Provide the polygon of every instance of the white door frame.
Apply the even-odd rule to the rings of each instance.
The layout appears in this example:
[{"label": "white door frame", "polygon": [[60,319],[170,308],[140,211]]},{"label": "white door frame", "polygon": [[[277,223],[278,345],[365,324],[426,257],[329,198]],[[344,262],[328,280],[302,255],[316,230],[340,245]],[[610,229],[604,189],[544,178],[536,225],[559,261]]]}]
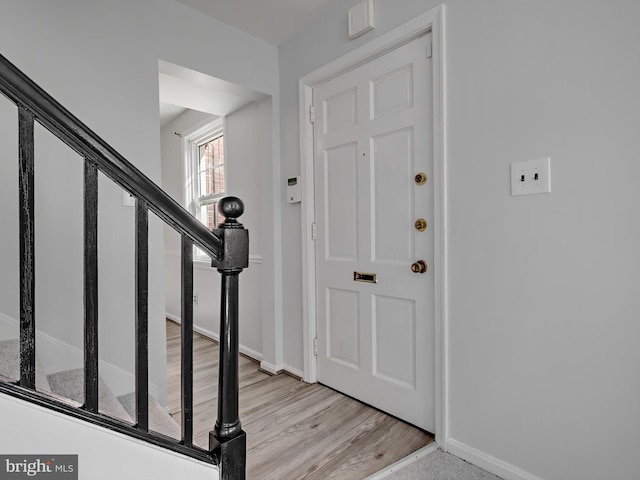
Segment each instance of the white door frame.
[{"label": "white door frame", "polygon": [[317,381],[317,362],[314,353],[314,340],[317,335],[316,302],[316,275],[315,246],[312,236],[312,225],[315,221],[314,178],[313,160],[314,156],[313,127],[309,120],[314,87],[387,53],[429,32],[432,34],[433,94],[434,160],[434,210],[435,252],[434,263],[435,287],[436,423],[436,441],[445,451],[448,435],[447,395],[448,391],[448,367],[447,302],[446,273],[447,268],[446,235],[445,104],[444,5],[440,5],[301,78],[299,82],[299,106],[302,207],[301,212],[302,236],[303,324],[303,340],[304,380],[313,383]]}]

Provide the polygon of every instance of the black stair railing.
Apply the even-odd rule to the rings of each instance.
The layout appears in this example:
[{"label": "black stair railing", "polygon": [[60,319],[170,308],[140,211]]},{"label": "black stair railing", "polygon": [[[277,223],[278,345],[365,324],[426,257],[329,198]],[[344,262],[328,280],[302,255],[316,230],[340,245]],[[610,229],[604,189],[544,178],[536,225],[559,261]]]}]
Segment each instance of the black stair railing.
[{"label": "black stair railing", "polygon": [[[238,364],[239,360],[238,275],[248,264],[249,233],[238,221],[244,210],[241,200],[234,197],[223,198],[217,207],[227,220],[211,232],[160,188],[0,54],[0,92],[18,107],[18,162],[20,286],[20,377],[17,382],[0,378],[0,392],[19,398],[220,466],[220,478],[227,480],[245,480],[246,440],[239,418],[239,397]],[[65,399],[35,390],[36,357],[35,256],[34,126],[36,121],[78,153],[84,161],[84,403],[80,408]],[[102,173],[133,195],[136,200],[135,217],[136,289],[135,332],[136,417],[133,424],[101,414],[99,410],[98,397],[98,171]],[[148,390],[148,213],[153,212],[182,236],[181,270],[182,320],[181,387],[181,439],[177,440],[149,430]],[[193,443],[193,250],[195,245],[211,257],[213,265],[222,276],[220,328],[218,414],[214,430],[209,434],[209,449],[202,449]]]}]

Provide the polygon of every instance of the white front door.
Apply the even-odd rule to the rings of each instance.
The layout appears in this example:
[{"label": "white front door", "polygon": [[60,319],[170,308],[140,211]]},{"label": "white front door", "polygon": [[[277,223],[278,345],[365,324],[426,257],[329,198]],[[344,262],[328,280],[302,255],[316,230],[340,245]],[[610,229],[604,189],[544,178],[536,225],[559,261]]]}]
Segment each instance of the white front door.
[{"label": "white front door", "polygon": [[[426,52],[431,37],[427,35],[314,88],[314,169],[316,205],[316,267],[318,346],[317,375],[318,381],[431,432],[435,431],[434,279],[431,269],[434,252],[434,235],[430,223],[434,213],[433,174],[432,66]],[[421,274],[411,270],[420,266],[422,260],[428,271]],[[426,222],[426,229],[415,223],[422,219]],[[421,174],[427,181],[417,181]]]}]

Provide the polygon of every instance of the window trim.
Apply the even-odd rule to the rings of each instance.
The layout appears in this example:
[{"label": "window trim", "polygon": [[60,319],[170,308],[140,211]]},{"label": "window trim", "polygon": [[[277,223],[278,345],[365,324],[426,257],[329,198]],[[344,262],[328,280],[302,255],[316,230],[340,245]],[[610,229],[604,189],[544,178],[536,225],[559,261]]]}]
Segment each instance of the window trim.
[{"label": "window trim", "polygon": [[228,172],[226,166],[227,151],[226,142],[223,143],[223,155],[225,159],[225,192],[203,196],[198,196],[199,188],[199,177],[198,150],[201,145],[220,136],[224,136],[225,126],[224,118],[217,118],[210,120],[183,135],[183,158],[185,175],[184,192],[184,204],[187,210],[200,220],[199,216],[198,207],[212,203],[226,195],[227,187]]}]

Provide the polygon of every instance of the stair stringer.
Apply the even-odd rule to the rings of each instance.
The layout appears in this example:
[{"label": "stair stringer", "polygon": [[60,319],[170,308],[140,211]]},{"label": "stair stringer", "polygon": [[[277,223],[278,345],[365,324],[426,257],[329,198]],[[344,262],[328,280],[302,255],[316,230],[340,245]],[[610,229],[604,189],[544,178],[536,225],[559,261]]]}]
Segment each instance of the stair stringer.
[{"label": "stair stringer", "polygon": [[19,454],[40,454],[44,455],[77,454],[79,479],[87,480],[121,480],[125,478],[134,478],[138,480],[185,480],[219,480],[219,471],[217,467],[112,431],[0,393],[0,423],[3,427],[0,437],[0,450],[4,455]]}]

